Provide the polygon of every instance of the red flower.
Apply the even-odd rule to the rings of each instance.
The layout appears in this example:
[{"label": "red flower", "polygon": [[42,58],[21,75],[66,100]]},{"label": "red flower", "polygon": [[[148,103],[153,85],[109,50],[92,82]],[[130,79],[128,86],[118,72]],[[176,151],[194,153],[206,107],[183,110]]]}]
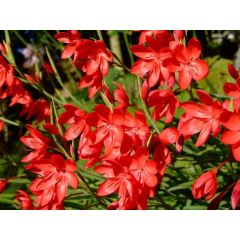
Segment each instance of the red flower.
[{"label": "red flower", "polygon": [[220,131],[221,127],[220,120],[220,116],[223,110],[221,105],[218,101],[214,102],[212,98],[204,91],[200,90],[197,90],[197,94],[202,103],[201,104],[193,102],[186,102],[179,105],[187,112],[181,117],[178,128],[180,133],[185,136],[191,136],[200,132],[199,136],[195,145],[198,147],[202,145],[206,142],[209,137],[212,131],[213,136],[217,136]]},{"label": "red flower", "polygon": [[31,100],[29,104],[25,105],[20,113],[20,116],[27,115],[26,119],[28,120],[34,116],[36,117],[38,123],[39,123],[45,120],[45,122],[49,122],[50,120],[50,106],[48,101],[44,99],[41,99],[37,100]]},{"label": "red flower", "polygon": [[0,122],[0,133],[4,128],[4,123],[1,119]]},{"label": "red flower", "polygon": [[123,123],[124,127],[124,136],[121,145],[121,153],[124,154],[132,150],[132,149],[136,149],[141,146],[145,146],[150,135],[150,130],[147,124],[145,116],[142,112],[138,111],[135,112],[135,117],[128,113],[125,114],[125,118]]},{"label": "red flower", "polygon": [[90,75],[86,75],[80,80],[79,85],[82,89],[83,88],[89,87],[90,88],[88,92],[88,97],[91,98],[95,96],[95,94],[101,90],[103,85],[103,76],[101,72],[100,71],[96,71],[94,74]]},{"label": "red flower", "polygon": [[216,175],[217,171],[214,169],[215,170],[211,170],[204,173],[195,181],[192,187],[192,192],[193,196],[195,199],[199,199],[205,196],[206,200],[209,200],[214,197],[215,193],[216,193],[218,184],[217,182]]},{"label": "red flower", "polygon": [[130,170],[140,184],[144,184],[149,187],[155,187],[158,183],[157,172],[158,174],[158,169],[156,161],[152,160],[149,160],[149,153],[146,147],[141,147],[137,149],[136,154],[132,161],[130,165]]},{"label": "red flower", "polygon": [[54,36],[58,41],[63,42],[68,44],[64,49],[64,50],[62,53],[61,58],[64,59],[71,57],[74,53],[74,59],[76,59],[77,55],[77,49],[81,44],[82,43],[80,33],[77,31],[71,30],[73,31],[66,32],[62,32],[58,33]]},{"label": "red flower", "polygon": [[223,126],[230,130],[228,130],[223,133],[221,137],[221,141],[225,144],[231,145],[234,158],[238,161],[240,161],[240,118],[240,114],[238,113],[234,113],[226,111],[221,115],[221,119]]},{"label": "red flower", "polygon": [[0,54],[0,86],[1,88],[4,84],[8,86],[12,86],[14,82],[14,70],[12,66],[6,62],[2,56]]},{"label": "red flower", "polygon": [[208,73],[208,67],[207,63],[203,60],[199,60],[199,57],[201,53],[201,47],[200,43],[196,38],[192,38],[187,45],[187,47],[184,47],[184,45],[180,43],[175,46],[173,50],[173,53],[176,59],[179,63],[180,65],[179,84],[180,88],[184,89],[188,88],[191,83],[192,78],[193,79],[197,81],[198,81],[206,77]]},{"label": "red flower", "polygon": [[146,43],[147,39],[147,35],[149,37],[154,37],[152,36],[157,37],[155,36],[162,32],[161,30],[144,30],[142,31],[141,32],[141,33],[139,37],[139,44],[143,44]]},{"label": "red flower", "polygon": [[[135,179],[133,175],[126,171],[124,171],[124,168],[128,168],[129,166],[129,162],[130,158],[126,157],[121,157],[118,163],[104,164],[94,168],[98,173],[104,174],[107,178],[100,186],[97,192],[98,197],[99,196],[105,196],[109,195],[113,193],[118,193],[119,200],[118,203],[117,201],[118,209],[131,209],[135,206],[137,206],[138,200],[138,183],[136,179]],[[127,166],[124,162],[128,161]]]},{"label": "red flower", "polygon": [[15,201],[19,202],[20,204],[21,209],[26,210],[33,210],[34,208],[32,200],[28,194],[25,191],[19,190],[18,189],[17,194],[15,198]]},{"label": "red flower", "polygon": [[158,168],[161,179],[163,177],[167,166],[172,163],[172,158],[171,153],[167,145],[171,144],[176,143],[179,137],[179,133],[177,129],[170,127],[165,129],[159,134],[159,136],[154,135],[150,145],[150,149],[152,149],[154,154],[153,153],[153,157],[158,164]]},{"label": "red flower", "polygon": [[111,152],[113,148],[117,144],[121,144],[122,140],[123,140],[124,134],[123,127],[122,127],[124,120],[124,116],[120,109],[115,109],[112,111],[104,105],[99,104],[94,109],[98,117],[97,126],[96,139],[96,143],[103,142],[105,147],[105,154],[107,154]]},{"label": "red flower", "polygon": [[29,105],[32,100],[32,98],[29,92],[26,90],[21,82],[17,80],[15,80],[14,84],[8,87],[2,95],[1,98],[12,97],[11,100],[11,104],[10,102],[9,106],[12,106],[16,104],[17,103],[24,105]]},{"label": "red flower", "polygon": [[69,104],[65,104],[64,107],[66,110],[65,112],[60,115],[58,122],[61,124],[70,124],[70,126],[67,130],[64,136],[65,137],[67,141],[72,140],[76,138],[84,131],[86,124],[86,122],[87,114],[83,111],[73,105]]},{"label": "red flower", "polygon": [[174,37],[176,41],[183,40],[185,36],[185,31],[183,30],[174,30],[173,33]]},{"label": "red flower", "polygon": [[116,109],[120,109],[126,111],[129,105],[129,99],[125,91],[125,90],[120,84],[116,83],[114,84],[118,87],[117,88],[114,92],[114,99],[119,103],[117,107],[116,108]]},{"label": "red flower", "polygon": [[0,179],[0,193],[2,193],[3,192],[5,188],[8,183],[8,181],[4,179]]},{"label": "red flower", "polygon": [[44,62],[43,65],[43,66],[47,73],[52,74],[50,75],[55,75],[54,71],[52,67],[48,62]]},{"label": "red flower", "polygon": [[165,123],[167,123],[171,122],[174,116],[175,111],[179,104],[177,97],[174,94],[171,90],[155,90],[150,92],[148,100],[148,106],[155,106],[153,113],[153,118],[154,120],[158,120],[166,116],[165,121]]},{"label": "red flower", "polygon": [[[236,84],[234,83],[225,83],[223,89],[224,87],[224,92],[229,96],[233,98],[233,99],[232,103],[235,111],[238,112],[240,111],[240,80],[238,71],[235,69],[233,65],[229,64],[228,66],[228,70],[231,76],[236,80]],[[229,100],[228,102],[227,100],[228,107],[229,109],[230,104]]]},{"label": "red flower", "polygon": [[30,125],[27,125],[27,128],[30,134],[31,135],[24,136],[19,139],[27,146],[32,149],[34,149],[34,151],[30,153],[21,160],[23,162],[32,162],[40,160],[46,156],[47,152],[46,152],[52,143],[53,142],[49,139],[45,137],[36,129]]},{"label": "red flower", "polygon": [[29,169],[33,172],[38,174],[39,178],[35,179],[31,184],[30,189],[36,196],[36,201],[40,206],[44,206],[52,203],[61,204],[64,199],[68,189],[68,185],[76,189],[78,185],[78,178],[74,173],[76,170],[76,163],[72,160],[69,159],[65,160],[61,155],[57,154],[53,154],[49,159],[44,159],[40,161],[33,163]]},{"label": "red flower", "polygon": [[240,202],[240,180],[238,180],[238,181],[235,185],[232,192],[231,199],[231,205],[233,209],[236,209],[238,206]]},{"label": "red flower", "polygon": [[106,49],[106,46],[104,42],[100,40],[98,40],[92,43],[95,43],[91,46],[90,47],[89,51],[88,56],[89,61],[87,63],[84,67],[83,71],[86,72],[87,75],[91,75],[95,73],[98,69],[105,77],[108,73],[108,62],[112,62],[112,56],[111,52]]},{"label": "red flower", "polygon": [[[174,68],[172,53],[169,48],[169,43],[172,37],[167,31],[161,31],[157,36],[157,40],[147,35],[146,39],[147,47],[142,44],[135,45],[131,47],[132,52],[138,57],[141,58],[132,66],[131,71],[132,73],[137,74],[141,77],[147,76],[147,82],[149,87],[153,87],[159,82],[160,84],[164,84],[164,82],[172,82],[171,79],[172,78],[171,71],[174,71],[178,68]],[[171,69],[169,68],[171,65]]]}]

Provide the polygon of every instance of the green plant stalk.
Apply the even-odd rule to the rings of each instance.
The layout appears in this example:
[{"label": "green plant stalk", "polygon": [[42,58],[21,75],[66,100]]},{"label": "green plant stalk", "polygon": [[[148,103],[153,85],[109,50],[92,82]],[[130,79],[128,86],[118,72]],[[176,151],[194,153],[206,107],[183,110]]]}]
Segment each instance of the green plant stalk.
[{"label": "green plant stalk", "polygon": [[100,94],[104,102],[108,107],[108,108],[112,110],[113,108],[112,104],[111,103],[108,99],[105,93],[104,93],[101,89]]},{"label": "green plant stalk", "polygon": [[46,46],[46,51],[51,67],[52,67],[55,74],[55,76],[57,80],[60,85],[69,96],[77,105],[79,107],[85,109],[85,107],[81,104],[79,102],[70,92],[64,85],[60,76],[53,61],[51,56],[49,52],[47,47]]},{"label": "green plant stalk", "polygon": [[95,193],[90,187],[85,179],[82,175],[79,170],[77,170],[77,174],[80,179],[89,192],[91,193],[102,206],[107,207],[106,203],[102,201],[102,199],[95,194]]},{"label": "green plant stalk", "polygon": [[146,105],[146,104],[143,99],[142,96],[141,85],[141,81],[139,77],[137,75],[137,85],[138,89],[141,102],[142,107],[145,114],[147,118],[150,122],[156,133],[159,134],[160,132],[157,126],[151,116],[149,110]]},{"label": "green plant stalk", "polygon": [[97,32],[99,39],[103,41],[103,36],[101,30],[97,30]]},{"label": "green plant stalk", "polygon": [[130,46],[128,39],[127,32],[125,31],[124,30],[123,34],[126,47],[130,58],[131,65],[135,64],[134,63],[134,60],[133,55],[131,51]]},{"label": "green plant stalk", "polygon": [[15,122],[0,116],[0,120],[2,120],[2,121],[11,125],[18,126],[22,125],[21,124],[20,122]]}]

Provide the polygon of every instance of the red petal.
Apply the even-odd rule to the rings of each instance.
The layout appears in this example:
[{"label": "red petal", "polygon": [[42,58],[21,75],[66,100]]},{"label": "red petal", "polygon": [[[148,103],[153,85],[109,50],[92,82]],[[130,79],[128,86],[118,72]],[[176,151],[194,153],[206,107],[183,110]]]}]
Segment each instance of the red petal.
[{"label": "red petal", "polygon": [[198,138],[196,143],[195,146],[198,147],[202,145],[206,142],[210,135],[212,124],[211,122],[207,122],[203,129],[201,131]]},{"label": "red petal", "polygon": [[188,67],[185,67],[180,71],[179,76],[179,85],[181,89],[186,89],[190,86],[192,78],[192,77],[189,71]]},{"label": "red petal", "polygon": [[198,39],[197,38],[193,38],[188,42],[187,47],[187,49],[189,58],[194,59],[200,58],[199,57],[201,53],[201,45]]},{"label": "red petal", "polygon": [[232,152],[235,159],[240,162],[240,142],[237,143],[232,145]]},{"label": "red petal", "polygon": [[119,187],[119,180],[114,178],[112,179],[108,179],[103,182],[100,186],[97,192],[97,195],[100,196],[104,196],[109,195],[115,192]]},{"label": "red petal", "polygon": [[186,135],[190,135],[190,136],[195,134],[201,131],[204,126],[204,122],[194,118],[191,119],[184,123],[183,123],[182,127],[179,130],[182,134]]},{"label": "red petal", "polygon": [[135,55],[140,58],[145,59],[145,60],[152,59],[154,58],[154,54],[149,48],[142,45],[135,45],[131,47],[131,50],[134,54]]},{"label": "red petal", "polygon": [[170,127],[165,129],[160,133],[159,137],[160,141],[165,144],[172,144],[176,142],[179,136],[179,133],[177,129]]},{"label": "red petal", "polygon": [[205,91],[201,90],[197,90],[196,92],[198,96],[198,97],[201,101],[203,103],[206,105],[211,105],[213,104],[213,100],[211,96]]},{"label": "red petal", "polygon": [[206,77],[208,73],[208,66],[205,60],[193,60],[192,62],[191,60],[190,68],[189,70],[193,79],[198,81]]},{"label": "red petal", "polygon": [[68,183],[72,188],[77,189],[78,185],[79,181],[78,183],[78,179],[77,177],[74,173],[70,172],[67,172],[66,174]]},{"label": "red petal", "polygon": [[67,141],[72,140],[78,137],[82,132],[85,126],[85,121],[84,120],[80,121],[80,123],[74,124],[73,124],[69,127],[65,133],[64,137],[65,137]]},{"label": "red petal", "polygon": [[185,110],[187,114],[191,115],[193,117],[197,118],[206,119],[211,118],[211,113],[209,113],[207,109],[203,106],[197,103],[193,102],[185,102],[183,103],[179,106]]},{"label": "red petal", "polygon": [[222,134],[221,139],[221,141],[225,144],[234,144],[240,141],[240,132],[234,131],[226,131]]},{"label": "red petal", "polygon": [[224,88],[224,92],[229,96],[235,98],[239,98],[240,96],[240,88],[237,84],[231,83],[225,83],[223,87]]},{"label": "red petal", "polygon": [[144,173],[143,179],[145,183],[148,187],[155,187],[158,183],[158,178],[154,175],[145,175]]},{"label": "red petal", "polygon": [[232,64],[228,64],[228,70],[231,76],[235,79],[237,79],[239,77],[239,73],[236,69]]},{"label": "red petal", "polygon": [[240,181],[238,180],[237,184],[234,186],[231,197],[231,204],[233,209],[236,209],[238,206],[240,202]]}]

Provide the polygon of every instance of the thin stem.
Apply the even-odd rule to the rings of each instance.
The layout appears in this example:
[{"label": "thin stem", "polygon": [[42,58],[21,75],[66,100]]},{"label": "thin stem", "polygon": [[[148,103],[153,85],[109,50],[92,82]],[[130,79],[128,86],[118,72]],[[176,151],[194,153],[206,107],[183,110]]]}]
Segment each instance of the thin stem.
[{"label": "thin stem", "polygon": [[7,123],[11,125],[18,126],[22,125],[21,124],[20,122],[14,122],[10,120],[3,117],[0,117],[0,121],[1,119],[2,121]]},{"label": "thin stem", "polygon": [[104,102],[108,107],[108,108],[112,110],[113,108],[112,104],[111,103],[104,92],[102,91],[100,91],[100,94]]},{"label": "thin stem", "polygon": [[[131,73],[131,70],[126,66],[125,65],[119,58],[115,53],[112,53],[115,59],[119,62],[120,66],[121,66],[127,71],[130,73]],[[113,62],[114,63],[116,64],[117,63]]]},{"label": "thin stem", "polygon": [[101,30],[97,30],[97,32],[99,39],[103,41],[103,36]]},{"label": "thin stem", "polygon": [[77,174],[80,179],[87,189],[96,199],[101,205],[105,207],[107,206],[105,202],[103,202],[101,198],[98,197],[95,193],[90,187],[85,179],[82,175],[79,170],[77,170]]},{"label": "thin stem", "polygon": [[130,49],[130,45],[128,39],[128,37],[126,31],[123,32],[123,33],[125,44],[127,48],[128,53],[130,58],[131,65],[135,64],[134,63],[134,60],[133,55]]},{"label": "thin stem", "polygon": [[155,132],[159,134],[160,132],[157,126],[153,120],[151,116],[148,108],[147,107],[145,102],[142,97],[141,85],[141,81],[139,77],[137,76],[138,89],[141,102],[143,110],[147,118],[150,122],[155,131]]},{"label": "thin stem", "polygon": [[70,92],[64,85],[60,76],[54,63],[50,54],[48,50],[48,48],[46,48],[46,52],[51,66],[52,66],[53,70],[54,70],[55,76],[58,82],[63,89],[69,96],[77,105],[78,106],[81,108],[85,109],[85,107],[79,103],[79,102]]}]

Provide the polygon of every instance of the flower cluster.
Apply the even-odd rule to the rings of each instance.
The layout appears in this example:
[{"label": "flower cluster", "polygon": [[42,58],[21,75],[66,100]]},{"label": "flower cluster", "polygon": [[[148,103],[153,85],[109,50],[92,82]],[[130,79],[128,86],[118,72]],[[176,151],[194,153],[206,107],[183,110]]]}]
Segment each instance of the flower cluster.
[{"label": "flower cluster", "polygon": [[[224,91],[229,99],[221,101],[206,91],[199,89],[193,90],[193,85],[197,88],[197,83],[208,75],[208,66],[206,61],[201,58],[201,44],[197,38],[187,39],[184,31],[155,31],[141,31],[138,43],[129,49],[136,58],[136,62],[131,67],[128,74],[132,74],[137,83],[141,105],[131,100],[125,88],[118,82],[114,82],[115,88],[111,89],[105,84],[104,79],[108,74],[110,65],[114,67],[113,55],[102,40],[83,39],[78,31],[60,32],[55,35],[55,39],[65,44],[61,59],[72,59],[73,67],[81,71],[80,88],[89,88],[88,98],[94,99],[99,92],[103,102],[97,102],[92,109],[85,109],[72,103],[62,102],[62,98],[56,98],[41,88],[42,75],[37,73],[33,76],[21,73],[13,63],[12,53],[9,45],[1,45],[0,68],[0,98],[9,101],[9,108],[19,103],[22,107],[19,115],[26,118],[27,135],[22,136],[20,140],[30,152],[21,159],[31,180],[28,191],[18,189],[16,199],[22,209],[64,209],[64,202],[70,195],[68,189],[77,189],[82,183],[95,198],[110,209],[147,209],[149,199],[154,198],[163,180],[168,166],[172,164],[175,155],[181,154],[186,143],[197,136],[195,146],[198,148],[205,145],[211,138],[219,140],[228,147],[228,156],[216,167],[205,172],[192,185],[192,194],[195,199],[205,198],[212,201],[208,209],[216,209],[227,191],[233,188],[231,202],[232,208],[236,209],[240,202],[240,180],[231,183],[226,189],[216,196],[218,188],[217,176],[226,163],[240,161],[240,79],[238,71],[232,65],[228,66],[229,73],[236,83],[225,83]],[[77,164],[85,160],[85,171],[93,171],[103,179],[94,191],[88,184]],[[50,63],[43,63],[43,71],[60,81],[62,87],[65,88],[52,60],[48,55]],[[11,179],[19,177],[15,176],[11,178],[0,180],[0,193],[4,191]],[[182,101],[178,94],[184,91],[190,93],[190,100]],[[31,94],[31,87],[35,87],[43,95],[38,98]],[[4,120],[0,119],[0,132],[4,130]],[[180,118],[176,118],[176,111],[180,111]],[[163,126],[159,126],[160,121]]]}]

